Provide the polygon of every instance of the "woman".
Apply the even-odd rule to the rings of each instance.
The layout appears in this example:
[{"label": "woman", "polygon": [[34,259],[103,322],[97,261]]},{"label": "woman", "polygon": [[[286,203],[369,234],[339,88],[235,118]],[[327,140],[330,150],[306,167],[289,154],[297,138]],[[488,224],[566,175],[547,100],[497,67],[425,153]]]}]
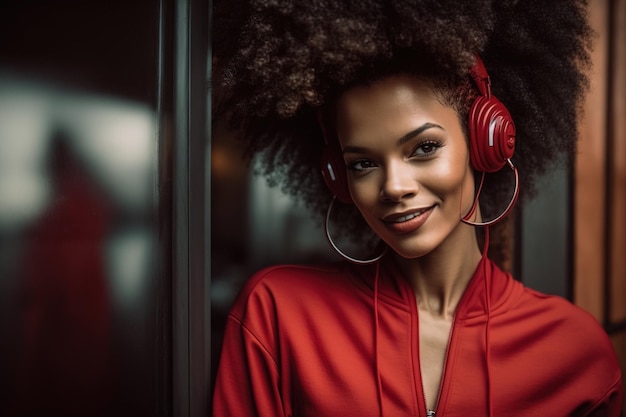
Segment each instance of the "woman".
[{"label": "woman", "polygon": [[[218,38],[216,51],[221,63],[216,74],[217,115],[226,115],[241,133],[250,153],[262,152],[266,175],[318,211],[338,220],[344,232],[365,245],[367,228],[382,241],[371,259],[319,266],[277,266],[260,271],[248,282],[230,312],[214,395],[214,416],[618,416],[621,408],[621,374],[607,335],[591,316],[564,300],[525,288],[487,258],[488,227],[509,211],[519,192],[522,199],[532,193],[534,179],[560,151],[570,152],[574,146],[578,105],[587,80],[581,71],[588,62],[589,29],[585,17],[585,4],[581,1],[473,3],[446,1],[365,1],[361,2],[252,0],[236,46]],[[220,4],[215,18],[220,32]]]}]

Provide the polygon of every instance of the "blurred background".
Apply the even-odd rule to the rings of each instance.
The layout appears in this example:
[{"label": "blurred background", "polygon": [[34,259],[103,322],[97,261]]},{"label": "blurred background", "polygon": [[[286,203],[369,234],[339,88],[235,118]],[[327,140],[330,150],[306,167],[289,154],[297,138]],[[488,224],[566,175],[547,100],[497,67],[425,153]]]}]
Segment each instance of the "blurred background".
[{"label": "blurred background", "polygon": [[[211,41],[228,33],[211,33],[211,2],[195,0],[149,0],[97,2],[28,0],[0,4],[0,416],[207,416],[212,382],[219,354],[225,315],[242,284],[256,270],[269,264],[337,259],[306,208],[252,174],[255,161],[243,160],[237,141],[219,120],[211,121],[210,79]],[[591,312],[607,330],[626,371],[626,41],[626,0],[591,0],[589,8],[597,36],[591,88],[580,127],[582,140],[575,160],[564,160],[543,178],[540,195],[495,230],[496,240],[491,256],[528,286],[566,297]]]}]

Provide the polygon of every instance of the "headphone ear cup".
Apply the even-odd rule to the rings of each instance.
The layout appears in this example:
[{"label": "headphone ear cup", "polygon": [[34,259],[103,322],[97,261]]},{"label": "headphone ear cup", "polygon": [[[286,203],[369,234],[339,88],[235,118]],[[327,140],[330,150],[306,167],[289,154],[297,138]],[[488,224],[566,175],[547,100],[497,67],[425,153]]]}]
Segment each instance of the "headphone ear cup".
[{"label": "headphone ear cup", "polygon": [[470,159],[474,169],[483,172],[495,172],[501,170],[514,153],[515,145],[515,126],[507,108],[495,97],[480,96],[474,101],[469,113]]},{"label": "headphone ear cup", "polygon": [[349,190],[347,180],[345,163],[340,156],[339,150],[334,148],[332,145],[325,145],[322,151],[321,164],[321,170],[324,181],[329,189],[341,203],[348,204],[352,204],[352,199]]}]

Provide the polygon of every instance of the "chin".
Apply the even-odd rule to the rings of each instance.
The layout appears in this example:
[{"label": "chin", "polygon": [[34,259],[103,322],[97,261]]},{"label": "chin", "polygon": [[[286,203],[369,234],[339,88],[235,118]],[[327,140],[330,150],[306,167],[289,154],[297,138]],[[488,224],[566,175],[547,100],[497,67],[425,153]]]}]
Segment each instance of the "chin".
[{"label": "chin", "polygon": [[437,248],[441,242],[431,242],[421,237],[415,237],[405,242],[389,241],[386,242],[390,249],[402,258],[411,259],[415,259],[423,257],[427,255]]}]

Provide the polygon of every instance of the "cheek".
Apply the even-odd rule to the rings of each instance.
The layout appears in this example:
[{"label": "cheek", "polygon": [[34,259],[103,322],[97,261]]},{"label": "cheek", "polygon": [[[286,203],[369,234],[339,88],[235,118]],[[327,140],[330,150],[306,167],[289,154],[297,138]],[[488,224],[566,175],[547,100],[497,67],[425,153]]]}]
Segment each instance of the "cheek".
[{"label": "cheek", "polygon": [[468,162],[464,158],[463,160],[453,159],[440,164],[427,172],[426,178],[423,183],[443,200],[455,199],[472,200],[474,191],[474,181],[473,172]]},{"label": "cheek", "polygon": [[380,187],[377,179],[375,173],[371,173],[367,179],[348,180],[348,186],[354,203],[359,210],[377,203],[380,196]]}]

